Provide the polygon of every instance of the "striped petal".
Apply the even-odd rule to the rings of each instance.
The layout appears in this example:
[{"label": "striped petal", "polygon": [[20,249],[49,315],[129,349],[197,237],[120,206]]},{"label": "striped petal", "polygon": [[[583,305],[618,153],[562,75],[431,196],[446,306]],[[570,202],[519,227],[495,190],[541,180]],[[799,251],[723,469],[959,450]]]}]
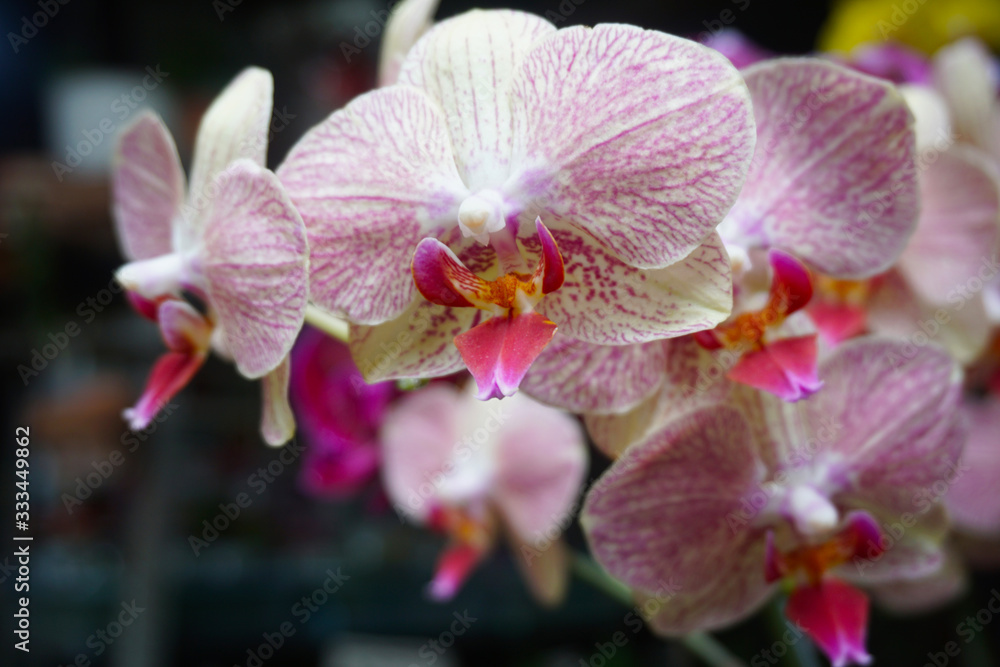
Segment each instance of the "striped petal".
[{"label": "striped petal", "polygon": [[732,308],[732,283],[729,259],[718,235],[711,234],[688,256],[667,268],[642,271],[620,261],[592,238],[563,223],[550,226],[565,262],[565,280],[562,287],[542,300],[536,309],[558,325],[561,333],[581,341],[599,345],[624,345],[674,337],[714,327],[728,316]]},{"label": "striped petal", "polygon": [[757,147],[747,183],[720,231],[727,242],[780,248],[790,252],[822,272],[840,278],[866,277],[888,269],[899,255],[915,225],[918,211],[913,120],[903,99],[891,84],[857,73],[832,63],[813,59],[784,59],[756,65],[745,71],[757,122]]},{"label": "striped petal", "polygon": [[217,311],[225,345],[242,374],[250,378],[258,378],[273,370],[288,354],[303,324],[308,293],[308,253],[305,230],[302,221],[275,175],[249,160],[238,160],[218,177],[218,194],[208,212],[205,226],[203,267],[210,304]]},{"label": "striped petal", "polygon": [[456,170],[448,128],[439,107],[424,94],[407,86],[391,86],[361,96],[307,133],[292,150],[277,172],[302,216],[308,230],[311,253],[310,291],[314,302],[334,314],[343,315],[356,324],[376,325],[401,315],[412,303],[415,291],[409,265],[417,244],[425,237],[435,237],[456,224],[458,207],[467,192]]},{"label": "striped petal", "polygon": [[512,111],[508,96],[512,80],[526,54],[537,41],[554,33],[556,28],[542,18],[526,13],[507,10],[491,11],[473,10],[437,24],[411,50],[404,61],[398,83],[420,88],[444,110],[455,155],[454,161],[464,181],[473,192],[485,187],[495,187],[506,180],[510,164]]},{"label": "striped petal", "polygon": [[158,115],[151,111],[142,111],[131,125],[123,131],[115,152],[112,181],[115,228],[122,253],[130,260],[148,259],[172,252],[172,228],[175,217],[179,215],[184,196],[185,181],[174,140]]},{"label": "striped petal", "polygon": [[521,66],[512,84],[513,146],[508,194],[534,217],[538,209],[569,221],[575,228],[593,236],[609,253],[629,266],[658,269],[680,260],[701,244],[734,203],[744,178],[754,146],[754,123],[746,88],[738,72],[721,54],[693,42],[659,32],[618,24],[567,28],[536,44]]}]

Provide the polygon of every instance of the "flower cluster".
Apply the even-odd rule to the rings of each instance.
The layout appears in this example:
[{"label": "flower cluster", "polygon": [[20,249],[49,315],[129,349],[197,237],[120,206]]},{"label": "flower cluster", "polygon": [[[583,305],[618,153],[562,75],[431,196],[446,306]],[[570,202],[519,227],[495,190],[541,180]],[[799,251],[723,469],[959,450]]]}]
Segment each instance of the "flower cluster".
[{"label": "flower cluster", "polygon": [[[307,132],[272,173],[264,167],[272,78],[259,68],[242,73],[208,110],[199,132],[187,197],[173,141],[155,114],[142,115],[123,136],[114,173],[115,218],[127,264],[117,274],[137,309],[158,323],[169,351],[156,363],[142,399],[125,416],[139,429],[190,379],[211,349],[232,361],[246,378],[264,378],[264,440],[281,445],[295,432],[287,397],[289,380],[309,445],[302,486],[316,495],[349,496],[379,471],[397,513],[449,537],[428,593],[437,600],[451,597],[503,535],[512,544],[532,593],[553,604],[565,593],[569,557],[559,536],[572,519],[589,461],[579,414],[594,445],[612,461],[582,502],[580,521],[596,561],[640,601],[655,596],[663,581],[677,581],[676,593],[647,616],[651,629],[668,637],[729,626],[784,589],[785,611],[837,665],[867,663],[868,589],[889,606],[913,609],[940,601],[960,588],[963,566],[958,531],[986,541],[1000,536],[998,421],[1000,413],[1000,264],[1000,105],[987,50],[971,39],[945,47],[931,60],[893,44],[813,57],[777,58],[729,33],[706,45],[620,23],[561,29],[527,12],[475,10],[431,25],[435,2],[407,0],[395,12],[386,31],[379,88],[363,94]],[[308,329],[290,363],[288,354],[306,320],[347,344]]]}]

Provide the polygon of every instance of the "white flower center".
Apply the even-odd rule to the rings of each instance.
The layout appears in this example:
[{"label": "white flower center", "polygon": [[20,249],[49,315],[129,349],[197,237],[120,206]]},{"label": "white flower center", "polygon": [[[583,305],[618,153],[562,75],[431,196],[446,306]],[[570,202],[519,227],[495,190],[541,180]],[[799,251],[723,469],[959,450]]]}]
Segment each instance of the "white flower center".
[{"label": "white flower center", "polygon": [[494,190],[483,190],[466,198],[460,206],[458,214],[459,226],[465,237],[473,237],[478,241],[485,245],[489,243],[489,233],[501,230],[506,226],[504,201],[500,193]]},{"label": "white flower center", "polygon": [[836,508],[827,497],[821,494],[812,485],[799,485],[792,488],[785,497],[784,512],[794,524],[797,531],[805,536],[819,536],[832,530],[837,526],[839,519],[839,514]]}]

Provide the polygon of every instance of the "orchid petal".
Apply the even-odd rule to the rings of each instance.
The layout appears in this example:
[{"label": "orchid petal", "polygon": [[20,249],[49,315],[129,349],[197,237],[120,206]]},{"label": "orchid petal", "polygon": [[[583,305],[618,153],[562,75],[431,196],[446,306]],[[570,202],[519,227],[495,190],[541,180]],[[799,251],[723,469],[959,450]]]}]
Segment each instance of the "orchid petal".
[{"label": "orchid petal", "polygon": [[304,322],[308,287],[308,253],[305,230],[301,219],[275,175],[249,160],[238,160],[218,177],[218,194],[213,202],[205,223],[203,268],[210,300],[218,315],[226,349],[231,353],[240,372],[248,378],[259,378],[275,368],[289,353]]},{"label": "orchid petal", "polygon": [[957,527],[962,530],[989,536],[1000,532],[1000,445],[997,440],[1000,433],[1000,398],[992,395],[980,402],[966,404],[962,407],[969,424],[968,440],[963,452],[960,467],[961,476],[951,486],[946,497],[946,504]]},{"label": "orchid petal", "polygon": [[757,121],[757,151],[743,191],[722,227],[725,240],[778,247],[802,259],[824,273],[841,278],[863,278],[888,269],[901,252],[916,223],[918,208],[916,174],[912,167],[915,155],[913,121],[903,99],[891,84],[862,75],[835,64],[813,59],[786,59],[757,64],[745,71]]},{"label": "orchid petal", "polygon": [[411,304],[410,308],[394,320],[375,326],[352,325],[350,329],[349,346],[354,360],[366,381],[370,383],[396,379],[440,377],[460,371],[466,367],[454,342],[454,338],[480,322],[482,311],[469,308],[451,308],[433,304],[420,297]]},{"label": "orchid petal", "polygon": [[868,600],[865,594],[849,585],[834,579],[825,579],[815,586],[804,586],[795,590],[789,598],[785,612],[789,619],[807,632],[828,657],[834,667],[844,667],[850,664],[868,665],[873,659],[865,650],[868,616]]},{"label": "orchid petal", "polygon": [[562,602],[565,597],[570,577],[570,565],[571,553],[561,538],[551,541],[541,548],[535,543],[520,540],[517,536],[512,534],[510,538],[512,550],[517,554],[516,563],[533,596],[541,605],[551,608]]},{"label": "orchid petal", "polygon": [[378,78],[378,86],[390,85],[396,82],[405,56],[417,41],[431,27],[432,19],[440,0],[404,0],[394,8],[387,22],[380,48]]},{"label": "orchid petal", "polygon": [[986,47],[975,38],[965,38],[940,49],[934,56],[934,83],[948,102],[955,129],[963,138],[996,155],[1000,155],[1000,146],[995,123],[996,89],[997,83],[992,75],[991,57]]},{"label": "orchid petal", "polygon": [[817,347],[815,334],[782,339],[768,343],[761,349],[745,353],[729,371],[727,375],[730,379],[771,393],[786,401],[793,402],[807,397],[818,391],[822,384],[817,377]]},{"label": "orchid petal", "polygon": [[173,139],[159,116],[151,111],[142,111],[122,134],[115,152],[112,180],[115,229],[122,252],[130,260],[147,259],[172,252],[172,223],[179,212],[184,199],[185,180]]},{"label": "orchid petal", "polygon": [[898,90],[903,96],[915,119],[914,127],[917,153],[922,156],[927,155],[928,159],[954,143],[954,135],[946,102],[943,97],[931,87],[920,85],[901,85]]},{"label": "orchid petal", "polygon": [[808,304],[812,298],[813,292],[811,277],[807,268],[795,258],[781,251],[772,249],[768,255],[769,263],[772,268],[773,276],[770,291],[770,303],[780,306],[781,311],[786,316],[796,312]]},{"label": "orchid petal", "polygon": [[847,507],[854,505],[861,506],[883,527],[881,535],[876,539],[869,537],[858,543],[855,554],[849,562],[836,569],[836,575],[840,578],[862,586],[877,585],[888,582],[909,580],[928,576],[937,571],[944,561],[943,541],[948,533],[950,522],[944,506],[921,492],[915,493],[911,491],[908,524],[904,529],[900,523],[901,515],[898,511],[876,508],[871,505],[873,499],[865,497],[862,491],[857,498],[841,497],[839,503]]},{"label": "orchid petal", "polygon": [[959,289],[973,280],[981,280],[976,274],[988,266],[1000,235],[1000,187],[995,169],[986,156],[980,152],[964,146],[954,146],[941,154],[920,175],[922,209],[919,226],[899,261],[899,269],[918,296],[932,305],[948,305]]},{"label": "orchid petal", "polygon": [[626,412],[652,394],[662,382],[667,362],[668,343],[663,341],[621,346],[603,346],[579,341],[557,333],[548,346],[542,351],[521,383],[522,390],[543,402],[577,413],[610,414]]},{"label": "orchid petal", "polygon": [[478,305],[485,305],[480,295],[487,289],[487,282],[469,271],[451,249],[436,239],[426,238],[418,244],[413,256],[412,271],[415,285],[423,297],[434,304],[451,307],[474,307]]},{"label": "orchid petal", "polygon": [[215,197],[218,186],[217,180],[227,169],[230,164],[241,159],[249,159],[261,167],[265,167],[268,144],[268,128],[271,120],[273,89],[273,79],[269,71],[253,66],[242,71],[213,102],[202,118],[197,135],[190,177],[189,206],[192,210],[185,219],[194,234],[201,233],[203,216]]},{"label": "orchid petal", "polygon": [[640,270],[621,262],[591,238],[561,223],[551,228],[565,262],[565,281],[562,288],[544,297],[536,309],[558,325],[561,332],[575,339],[598,345],[624,345],[675,337],[714,327],[730,315],[732,307],[732,281],[728,256],[717,234],[711,234],[687,257],[664,269]]},{"label": "orchid petal", "polygon": [[478,395],[481,400],[510,396],[515,393],[532,363],[551,340],[556,330],[555,324],[536,312],[512,313],[494,316],[482,323],[455,337],[454,342],[469,370],[475,379],[479,390]]},{"label": "orchid petal", "polygon": [[262,390],[262,407],[261,432],[266,442],[272,446],[279,446],[291,439],[294,435],[296,426],[295,419],[288,401],[288,390],[291,371],[289,358],[287,356],[276,368],[264,375],[261,382]]},{"label": "orchid petal", "polygon": [[699,41],[706,46],[723,54],[739,69],[743,69],[758,62],[775,57],[775,54],[763,48],[738,30],[724,29],[720,32],[713,32],[703,41],[699,35]]},{"label": "orchid petal", "polygon": [[460,201],[468,194],[457,173],[444,115],[425,94],[406,86],[391,86],[362,95],[307,133],[292,150],[277,172],[302,216],[308,230],[311,253],[310,293],[314,302],[333,314],[343,314],[355,324],[377,325],[399,316],[410,306],[415,294],[409,263],[420,239],[439,236],[447,227],[454,227]]},{"label": "orchid petal", "polygon": [[[535,207],[566,220],[580,232],[590,234],[615,258],[637,268],[660,268],[679,261],[698,247],[724,216],[736,199],[754,149],[754,122],[746,88],[736,69],[719,53],[685,39],[632,26],[604,24],[591,29],[579,26],[564,29],[533,46],[512,82],[513,144],[508,192],[535,216]],[[570,256],[557,234],[565,258]]]},{"label": "orchid petal", "polygon": [[542,405],[520,395],[502,401],[496,407],[500,420],[499,443],[496,452],[496,474],[492,496],[512,532],[522,540],[531,542],[537,551],[552,541],[553,536],[572,524],[573,510],[587,471],[588,458],[583,431],[576,419],[568,414]]},{"label": "orchid petal", "polygon": [[895,613],[909,615],[926,613],[943,606],[957,599],[968,587],[968,576],[961,559],[953,550],[949,550],[944,563],[938,570],[922,578],[891,581],[874,586],[870,590],[879,606]]},{"label": "orchid petal", "polygon": [[764,475],[745,422],[738,413],[724,406],[697,411],[676,421],[629,448],[590,489],[580,519],[595,557],[611,575],[641,592],[652,593],[669,577],[679,580],[682,593],[657,615],[653,625],[660,633],[675,634],[720,626],[749,614],[768,594],[769,588],[760,572],[764,561],[764,534],[738,517],[743,500],[756,489]]},{"label": "orchid petal", "polygon": [[506,10],[491,11],[473,10],[437,24],[412,48],[404,61],[398,82],[421,89],[443,109],[448,120],[454,155],[448,162],[454,163],[471,191],[495,187],[507,178],[510,163],[512,112],[508,97],[511,83],[525,55],[535,43],[555,32],[555,27],[543,19],[528,13]]},{"label": "orchid petal", "polygon": [[898,84],[914,84],[929,85],[931,81],[931,64],[924,54],[895,42],[884,42],[857,48],[851,55],[851,67],[876,77],[886,79]]}]

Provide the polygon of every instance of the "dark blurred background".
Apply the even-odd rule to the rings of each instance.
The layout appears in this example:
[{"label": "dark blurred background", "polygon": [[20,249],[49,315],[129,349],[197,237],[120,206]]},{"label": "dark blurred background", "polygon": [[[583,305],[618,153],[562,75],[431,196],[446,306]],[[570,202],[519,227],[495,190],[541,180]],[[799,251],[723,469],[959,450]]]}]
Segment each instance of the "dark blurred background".
[{"label": "dark blurred background", "polygon": [[[109,2],[41,0],[56,12],[33,33],[22,21],[41,10],[39,1],[0,4],[0,204],[0,350],[4,434],[24,425],[31,428],[31,654],[14,652],[11,613],[16,573],[12,569],[13,436],[1,445],[0,591],[4,604],[0,632],[0,665],[190,666],[533,665],[543,666],[699,664],[685,649],[625,627],[627,610],[578,579],[561,609],[541,610],[528,596],[509,554],[499,551],[449,604],[433,604],[422,594],[442,541],[400,522],[375,485],[348,501],[324,501],[305,495],[297,481],[297,461],[285,467],[219,536],[194,552],[190,536],[205,537],[205,526],[278,455],[257,436],[259,389],[214,357],[147,434],[126,432],[120,410],[134,401],[162,344],[154,327],[133,313],[111,279],[121,261],[109,213],[108,166],[115,132],[92,134],[109,117],[116,130],[141,106],[151,105],[165,117],[187,165],[198,121],[215,94],[242,68],[253,63],[273,71],[276,111],[287,120],[275,128],[268,155],[273,167],[307,128],[373,85],[379,38],[363,46],[355,29],[386,13],[386,0]],[[827,14],[825,3],[784,1],[547,0],[502,5],[565,16],[559,26],[616,21],[696,37],[728,24],[778,53],[808,53]],[[893,665],[922,665],[949,640],[966,612],[984,606],[997,579],[982,578],[963,602],[914,621],[875,616],[870,650]],[[774,620],[763,615],[719,635],[732,651],[751,664],[784,664],[760,657],[774,640]],[[338,571],[349,578],[305,619],[302,597],[312,597]],[[455,612],[476,618],[446,652],[426,642],[447,643]],[[632,640],[607,660],[594,648],[622,629]],[[982,664],[987,646],[979,643],[950,664]],[[436,17],[450,17],[474,5],[444,1]],[[67,149],[89,135],[94,149],[75,160]],[[290,621],[297,632],[279,642],[274,633]],[[60,348],[51,360],[39,353],[49,344]],[[582,549],[582,538],[574,528],[568,540]],[[345,57],[343,43],[361,47]],[[604,467],[596,455],[592,478]],[[80,333],[62,335],[72,323]]]}]

